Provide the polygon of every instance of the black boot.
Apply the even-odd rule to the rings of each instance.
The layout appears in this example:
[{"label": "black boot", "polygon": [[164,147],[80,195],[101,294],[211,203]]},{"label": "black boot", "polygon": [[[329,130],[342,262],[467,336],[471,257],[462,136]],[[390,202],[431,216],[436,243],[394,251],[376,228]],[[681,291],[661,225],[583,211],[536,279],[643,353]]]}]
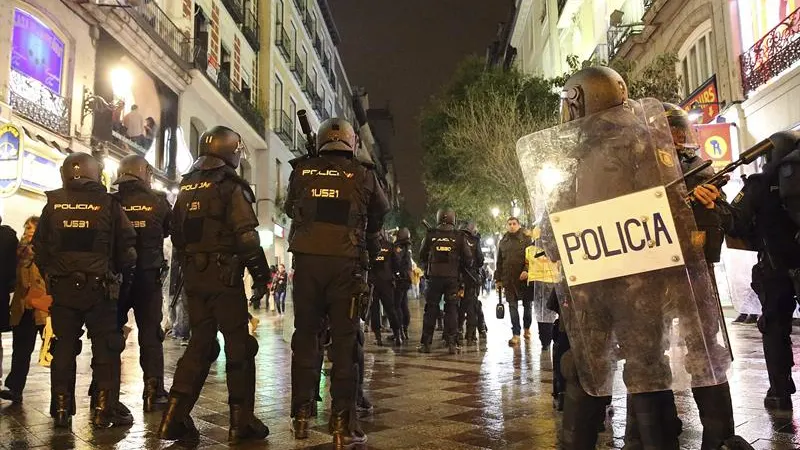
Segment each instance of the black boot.
[{"label": "black boot", "polygon": [[403,339],[404,341],[408,341],[409,340],[408,327],[403,327]]},{"label": "black boot", "polygon": [[252,409],[244,405],[230,405],[230,417],[229,442],[234,443],[238,443],[247,440],[260,440],[266,438],[269,434],[269,428],[252,414]]},{"label": "black boot", "polygon": [[310,406],[304,406],[299,408],[292,418],[291,428],[295,439],[299,439],[300,440],[308,438],[308,431],[310,418],[312,417]]},{"label": "black boot", "polygon": [[734,436],[734,423],[729,384],[727,382],[716,386],[693,388],[692,392],[699,411],[699,415],[703,429],[702,450],[715,450],[720,448],[726,440]]},{"label": "black boot", "polygon": [[146,380],[143,395],[143,408],[144,412],[151,412],[162,407],[168,403],[168,398],[163,391],[162,386],[163,381],[161,379],[153,377]]},{"label": "black boot", "polygon": [[196,440],[199,434],[189,414],[189,412],[194,402],[189,397],[182,394],[173,393],[169,396],[167,408],[163,414],[161,423],[159,427],[159,438],[163,440]]},{"label": "black boot", "polygon": [[421,343],[417,348],[420,353],[430,353],[431,351],[431,349],[430,344],[425,343]]},{"label": "black boot", "polygon": [[376,341],[376,345],[378,346],[382,346],[383,345],[382,338],[380,331],[375,331],[374,333]]},{"label": "black boot", "polygon": [[395,329],[393,332],[392,341],[393,339],[393,344],[396,346],[401,346],[403,342],[401,331],[399,329]]},{"label": "black boot", "polygon": [[73,414],[72,407],[72,399],[71,395],[65,394],[57,394],[56,393],[51,405],[51,415],[54,419],[54,426],[57,428],[69,428],[71,425],[71,418]]},{"label": "black boot", "polygon": [[792,401],[790,394],[776,395],[774,390],[770,387],[764,399],[764,407],[769,410],[790,411],[793,409]]},{"label": "black boot", "polygon": [[373,406],[369,400],[362,393],[359,398],[356,405],[357,411],[359,415],[366,415],[370,414],[373,410]]},{"label": "black boot", "polygon": [[359,425],[357,420],[351,419],[349,410],[335,413],[331,416],[329,427],[333,436],[333,442],[334,448],[350,448],[354,446],[366,444],[367,437]]},{"label": "black boot", "polygon": [[128,426],[133,424],[133,417],[129,414],[124,414],[125,411],[118,407],[118,400],[116,396],[112,394],[110,390],[106,389],[99,389],[96,394],[94,414],[92,422],[93,426],[100,428],[105,428],[117,426]]},{"label": "black boot", "polygon": [[678,436],[681,432],[682,425],[677,415],[673,391],[661,391],[648,393],[632,394],[629,398],[629,405],[633,407],[639,435],[643,449],[657,448],[667,450],[679,450]]}]

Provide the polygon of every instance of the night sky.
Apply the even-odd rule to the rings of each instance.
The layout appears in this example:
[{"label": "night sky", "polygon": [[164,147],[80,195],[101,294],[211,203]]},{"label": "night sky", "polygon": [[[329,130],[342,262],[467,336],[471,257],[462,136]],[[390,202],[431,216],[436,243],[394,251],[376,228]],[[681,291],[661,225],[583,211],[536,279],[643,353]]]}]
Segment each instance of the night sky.
[{"label": "night sky", "polygon": [[379,108],[388,106],[394,116],[396,133],[391,144],[395,158],[396,171],[409,211],[416,215],[424,211],[425,193],[421,181],[421,153],[419,125],[419,109],[449,80],[459,62],[470,54],[485,55],[486,48],[495,38],[498,23],[506,20],[511,8],[510,0],[327,0],[334,14],[341,39],[339,50],[351,84],[363,86],[368,90],[370,106]]}]

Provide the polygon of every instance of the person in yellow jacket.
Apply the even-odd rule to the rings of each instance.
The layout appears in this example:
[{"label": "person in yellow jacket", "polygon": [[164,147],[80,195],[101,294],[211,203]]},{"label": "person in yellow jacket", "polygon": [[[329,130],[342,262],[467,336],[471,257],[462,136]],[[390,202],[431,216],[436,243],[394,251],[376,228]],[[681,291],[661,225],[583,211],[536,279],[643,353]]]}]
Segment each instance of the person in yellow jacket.
[{"label": "person in yellow jacket", "polygon": [[13,339],[12,344],[13,348],[11,369],[5,381],[5,388],[0,393],[1,398],[17,403],[22,403],[22,396],[30,366],[31,355],[34,349],[37,332],[41,332],[45,325],[52,300],[46,293],[45,282],[33,260],[33,248],[31,241],[39,221],[39,217],[33,216],[27,219],[24,225],[23,236],[19,243],[17,251],[17,269],[16,283],[10,309],[10,321]]},{"label": "person in yellow jacket", "polygon": [[411,274],[411,282],[412,294],[415,299],[418,299],[420,296],[420,285],[421,279],[424,273],[414,262],[413,264]]},{"label": "person in yellow jacket", "polygon": [[[527,285],[523,294],[527,301],[531,302],[533,315],[538,324],[539,337],[543,351],[549,351],[553,336],[553,325],[558,315],[546,307],[547,301],[559,279],[560,270],[557,263],[550,261],[543,253],[540,241],[540,229],[536,227],[529,233],[533,243],[526,248],[524,270],[520,277],[520,281],[526,281]],[[530,340],[530,331],[526,328],[524,336],[526,340]]]}]

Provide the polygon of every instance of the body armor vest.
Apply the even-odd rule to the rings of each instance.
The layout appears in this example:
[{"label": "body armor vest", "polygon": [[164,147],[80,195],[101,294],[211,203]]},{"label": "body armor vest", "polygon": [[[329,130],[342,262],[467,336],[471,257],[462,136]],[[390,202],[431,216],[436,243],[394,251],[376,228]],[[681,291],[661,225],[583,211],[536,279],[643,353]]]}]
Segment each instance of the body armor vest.
[{"label": "body armor vest", "polygon": [[48,202],[52,209],[46,225],[51,229],[45,231],[54,236],[52,254],[54,260],[48,263],[49,275],[62,276],[77,272],[100,276],[107,274],[111,268],[110,264],[113,253],[115,201],[108,193],[59,189],[47,192]]},{"label": "body armor vest", "polygon": [[365,187],[368,171],[359,161],[342,159],[340,163],[324,157],[302,160],[294,170],[290,194],[296,200],[293,213],[293,220],[289,236],[290,252],[319,255],[358,258],[360,252],[366,250],[367,205],[370,194]]},{"label": "body armor vest", "polygon": [[370,273],[375,279],[384,280],[384,281],[393,279],[395,266],[394,261],[395,257],[392,246],[383,240],[377,255],[372,259],[372,263]]},{"label": "body armor vest", "polygon": [[428,275],[434,277],[450,277],[454,278],[458,277],[460,265],[460,255],[459,253],[460,245],[463,245],[463,238],[460,231],[452,230],[448,230],[437,229],[429,231],[428,236],[430,243],[428,258]]},{"label": "body armor vest", "polygon": [[234,232],[227,220],[226,199],[230,199],[236,182],[228,177],[224,168],[210,170],[202,170],[191,172],[183,177],[180,187],[180,191],[174,207],[175,217],[175,229],[176,241],[183,246],[180,250],[189,254],[200,253],[216,253],[231,254],[235,253],[235,237]]},{"label": "body armor vest", "polygon": [[[703,206],[699,202],[695,202],[692,207],[695,220],[698,230],[705,233],[704,240],[704,253],[708,263],[716,263],[720,261],[721,255],[722,245],[724,241],[724,232],[718,209],[708,209]],[[691,191],[696,187],[700,185],[713,176],[715,172],[713,168],[709,167],[687,178],[685,182],[688,190]],[[681,167],[683,174],[704,162],[702,158],[696,156],[688,161],[681,161]]]},{"label": "body armor vest", "polygon": [[137,233],[136,249],[137,253],[137,269],[152,269],[161,268],[164,258],[163,252],[164,238],[164,223],[169,211],[169,205],[165,197],[142,186],[138,186],[131,188],[121,186],[120,191],[115,196],[120,202],[122,207]]}]

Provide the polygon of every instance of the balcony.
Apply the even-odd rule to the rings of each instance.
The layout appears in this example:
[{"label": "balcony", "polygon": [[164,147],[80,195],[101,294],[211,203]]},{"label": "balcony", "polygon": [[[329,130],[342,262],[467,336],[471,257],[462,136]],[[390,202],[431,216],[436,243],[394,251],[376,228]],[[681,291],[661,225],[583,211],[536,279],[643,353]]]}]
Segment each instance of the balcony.
[{"label": "balcony", "polygon": [[295,139],[295,144],[293,148],[293,152],[297,151],[300,153],[296,156],[301,156],[306,153],[306,145],[307,143],[306,138],[302,131],[298,129],[295,134],[296,134]]},{"label": "balcony", "polygon": [[335,74],[333,70],[329,70],[327,74],[327,78],[329,83],[333,89],[335,92],[336,90],[336,79]]},{"label": "balcony", "polygon": [[294,141],[295,132],[292,120],[286,112],[282,110],[274,110],[274,118],[273,129],[277,136],[290,148],[294,147],[293,139]]},{"label": "balcony", "polygon": [[321,37],[317,34],[315,37],[313,44],[313,47],[320,59],[324,58],[323,57],[322,50],[322,42]]},{"label": "balcony", "polygon": [[70,114],[71,99],[56,94],[37,81],[29,78],[17,72],[12,70],[9,79],[9,103],[15,113],[32,121],[51,131],[63,136],[69,136]]},{"label": "balcony", "polygon": [[789,15],[744,53],[740,57],[740,61],[742,76],[743,88],[745,96],[792,67],[800,58],[800,7]]},{"label": "balcony", "polygon": [[198,45],[195,60],[195,67],[215,85],[217,89],[249,124],[256,130],[259,136],[266,137],[266,130],[265,117],[261,111],[251,100],[248,96],[243,94],[238,88],[234,86],[228,74],[220,71],[217,75],[216,80],[210,78],[207,72],[208,63],[206,54],[203,48]]},{"label": "balcony", "polygon": [[260,51],[260,43],[259,39],[260,29],[256,16],[251,10],[246,10],[242,31],[246,39],[250,44],[255,51]]},{"label": "balcony", "polygon": [[222,0],[222,4],[223,3],[235,22],[238,24],[242,24],[244,20],[244,7],[243,0]]},{"label": "balcony", "polygon": [[306,77],[306,73],[303,61],[298,54],[295,54],[294,60],[294,64],[292,66],[291,70],[299,84],[302,85]]},{"label": "balcony", "polygon": [[292,44],[291,39],[282,24],[278,22],[277,27],[276,45],[281,53],[283,55],[287,62],[291,63],[292,55],[294,51]]},{"label": "balcony", "polygon": [[328,119],[325,117],[326,113],[323,100],[317,96],[317,97],[312,100],[314,110],[320,118],[322,120]]},{"label": "balcony", "polygon": [[305,5],[306,0],[294,0],[295,5],[301,17],[306,10],[306,3]]},{"label": "balcony", "polygon": [[609,27],[607,34],[607,42],[608,60],[611,61],[626,41],[633,36],[641,34],[644,30],[644,25],[640,23],[636,23],[634,24],[626,24]]},{"label": "balcony", "polygon": [[302,82],[303,88],[303,92],[305,92],[310,99],[312,95],[316,95],[316,85],[312,79],[307,75],[306,75],[304,84]]},{"label": "balcony", "polygon": [[315,32],[315,23],[310,13],[307,9],[303,15],[302,13],[302,22],[310,36],[313,36]]},{"label": "balcony", "polygon": [[187,63],[191,63],[192,59],[191,44],[191,39],[184,34],[170,19],[164,11],[153,1],[148,1],[134,6],[130,5],[124,9],[133,17],[135,21],[147,31],[156,41],[161,43],[163,49],[173,54],[177,60]]}]

